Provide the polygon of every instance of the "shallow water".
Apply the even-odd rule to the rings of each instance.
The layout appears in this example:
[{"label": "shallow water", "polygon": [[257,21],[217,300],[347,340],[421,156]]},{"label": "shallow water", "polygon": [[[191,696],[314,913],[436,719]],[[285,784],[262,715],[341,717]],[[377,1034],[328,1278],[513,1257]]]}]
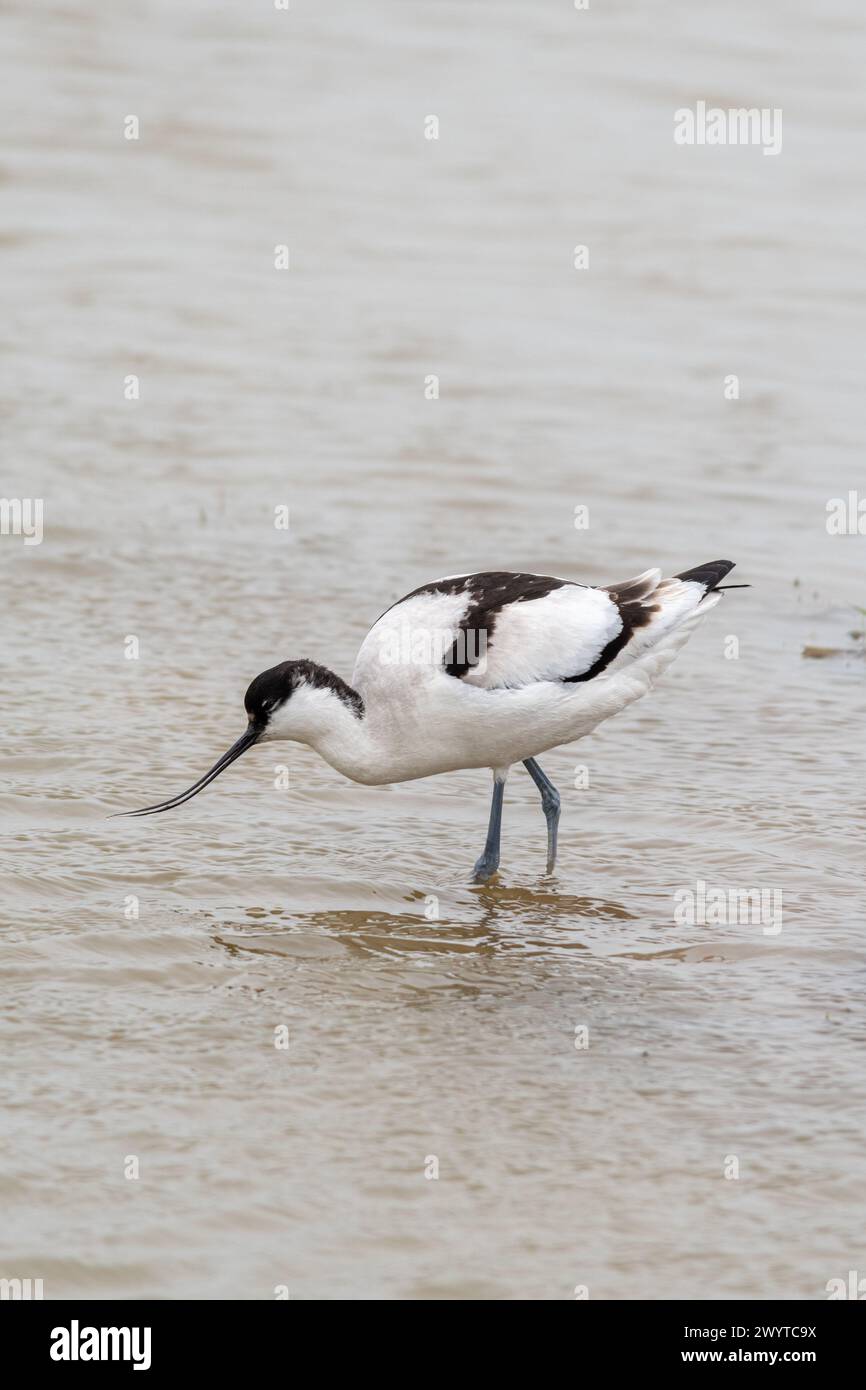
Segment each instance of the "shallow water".
[{"label": "shallow water", "polygon": [[[780,2],[719,8],[494,4],[296,3],[289,14],[219,3],[3,6],[10,61],[3,327],[4,496],[44,498],[44,543],[2,535],[2,948],[3,1138],[0,1276],[43,1277],[46,1296],[294,1298],[569,1298],[824,1297],[827,1279],[864,1269],[864,660],[803,661],[804,643],[845,646],[866,597],[866,538],[827,535],[825,502],[864,485],[862,445],[864,14],[852,1],[796,12]],[[472,772],[380,789],[355,787],[293,745],[260,747],[177,814],[134,822],[106,817],[187,787],[240,734],[247,680],[275,660],[308,655],[347,675],[367,626],[400,594],[442,573],[506,566],[608,583],[658,563],[669,573],[728,553],[745,583],[709,616],[653,696],[543,763],[563,794],[560,864],[544,877],[544,822],[524,772],[508,782],[501,877],[483,890],[467,883],[487,825],[488,778]],[[675,147],[671,113],[698,100],[784,108],[784,151]],[[676,896],[696,884],[782,893],[781,931],[735,921],[687,924],[675,920]],[[575,243],[590,245],[590,271],[571,268]],[[292,270],[274,271],[273,246],[286,242]],[[740,400],[722,398],[726,374],[740,375]],[[129,112],[142,122],[138,143],[121,137]],[[140,401],[123,399],[127,374],[140,376]],[[422,136],[428,113],[442,122],[438,143]],[[272,525],[279,504],[291,508],[289,534]]]}]

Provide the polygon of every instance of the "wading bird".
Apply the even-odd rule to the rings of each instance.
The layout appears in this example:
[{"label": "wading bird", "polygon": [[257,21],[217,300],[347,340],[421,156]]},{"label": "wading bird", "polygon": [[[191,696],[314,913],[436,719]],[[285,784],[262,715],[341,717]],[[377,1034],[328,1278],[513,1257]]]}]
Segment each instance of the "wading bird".
[{"label": "wading bird", "polygon": [[656,568],[621,583],[600,587],[530,573],[490,572],[443,578],[421,586],[388,609],[370,630],[359,651],[351,684],[310,660],[285,661],[255,676],[245,695],[247,730],[201,779],[177,797],[127,814],[144,816],[173,809],[193,797],[252,745],[270,740],[290,740],[309,745],[333,767],[354,782],[378,786],[466,768],[489,768],[493,774],[493,796],[486,843],[473,871],[476,883],[489,879],[499,866],[503,793],[510,766],[521,761],[538,787],[547,824],[547,870],[554,869],[561,798],[535,759],[545,751],[580,738],[651,689],[708,610],[718,603],[722,587],[720,583],[734,563],[719,559],[664,580]]}]

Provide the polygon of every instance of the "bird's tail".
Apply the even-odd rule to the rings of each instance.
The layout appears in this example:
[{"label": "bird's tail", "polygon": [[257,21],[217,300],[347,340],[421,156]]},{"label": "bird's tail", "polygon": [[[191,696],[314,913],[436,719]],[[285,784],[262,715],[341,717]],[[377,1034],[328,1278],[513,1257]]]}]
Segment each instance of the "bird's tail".
[{"label": "bird's tail", "polygon": [[734,566],[734,562],[725,559],[705,563],[669,578],[661,579],[652,596],[652,601],[658,606],[656,618],[658,635],[677,626],[692,612],[705,613],[720,601],[721,592],[730,587],[719,584]]},{"label": "bird's tail", "polygon": [[725,577],[736,563],[726,560],[716,560],[693,568],[674,577],[678,580],[702,585],[706,594],[730,588],[737,588],[750,587],[749,585],[720,585],[719,581]]},{"label": "bird's tail", "polygon": [[659,569],[650,570],[631,580],[607,587],[616,601],[624,620],[633,631],[619,654],[608,666],[608,673],[626,666],[663,642],[667,645],[675,631],[679,634],[672,649],[678,649],[700,619],[721,600],[721,590],[730,586],[720,586],[719,581],[729,573],[735,562],[720,560],[701,565],[675,576],[662,578]]}]

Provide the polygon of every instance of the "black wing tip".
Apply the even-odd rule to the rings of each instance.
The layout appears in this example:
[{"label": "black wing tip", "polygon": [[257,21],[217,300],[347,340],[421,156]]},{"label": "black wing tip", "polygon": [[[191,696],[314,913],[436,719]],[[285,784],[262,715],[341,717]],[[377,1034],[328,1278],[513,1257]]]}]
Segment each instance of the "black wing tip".
[{"label": "black wing tip", "polygon": [[[700,583],[705,586],[707,593],[717,591],[720,582],[735,566],[735,562],[727,560],[718,560],[708,562],[676,575],[676,578],[683,581]],[[740,587],[738,586],[724,586],[728,587]]]}]

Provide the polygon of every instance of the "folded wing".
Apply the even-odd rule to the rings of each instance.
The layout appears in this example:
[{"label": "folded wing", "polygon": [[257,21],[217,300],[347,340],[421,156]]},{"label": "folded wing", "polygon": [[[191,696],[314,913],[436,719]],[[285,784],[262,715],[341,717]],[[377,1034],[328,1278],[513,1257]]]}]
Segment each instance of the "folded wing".
[{"label": "folded wing", "polygon": [[664,580],[657,568],[617,584],[597,588],[554,577],[512,572],[486,572],[445,578],[419,588],[394,605],[376,622],[360,650],[353,683],[377,680],[377,666],[411,664],[431,677],[443,675],[485,689],[519,688],[539,681],[581,682],[591,680],[638,657],[692,612],[732,566],[730,561],[718,561]]}]

